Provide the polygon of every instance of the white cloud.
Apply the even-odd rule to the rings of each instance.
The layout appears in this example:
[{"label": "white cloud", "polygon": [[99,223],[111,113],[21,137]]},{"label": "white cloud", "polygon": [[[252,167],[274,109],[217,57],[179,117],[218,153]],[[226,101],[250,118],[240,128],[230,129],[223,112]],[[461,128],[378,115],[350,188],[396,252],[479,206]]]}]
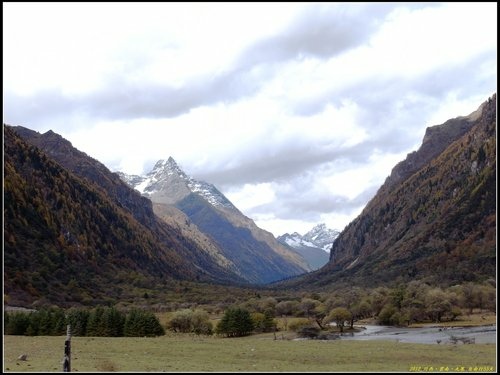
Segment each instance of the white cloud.
[{"label": "white cloud", "polygon": [[257,206],[273,202],[276,197],[276,195],[271,183],[263,183],[259,184],[246,184],[235,189],[230,189],[224,193],[230,201],[238,202],[238,208],[243,211],[251,209]]},{"label": "white cloud", "polygon": [[146,173],[158,159],[173,156],[187,173],[216,184],[241,210],[275,235],[296,231],[303,234],[320,221],[340,230],[357,215],[397,163],[420,145],[426,127],[472,112],[496,90],[497,13],[495,3],[375,3],[371,4],[323,3],[4,3],[4,122],[43,131],[52,129],[71,141],[73,145],[112,168],[132,173]]}]

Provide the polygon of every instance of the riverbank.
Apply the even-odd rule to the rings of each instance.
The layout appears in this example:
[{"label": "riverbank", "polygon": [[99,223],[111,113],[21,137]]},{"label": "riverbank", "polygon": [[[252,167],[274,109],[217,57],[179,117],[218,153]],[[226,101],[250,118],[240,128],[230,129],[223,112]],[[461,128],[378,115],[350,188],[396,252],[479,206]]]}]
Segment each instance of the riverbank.
[{"label": "riverbank", "polygon": [[440,323],[432,322],[414,323],[409,326],[414,327],[464,327],[481,326],[496,325],[497,321],[497,317],[495,313],[489,312],[478,312],[471,314],[467,314],[459,316],[453,321],[439,322]]},{"label": "riverbank", "polygon": [[[440,328],[449,327],[462,327],[483,326],[496,325],[497,321],[497,317],[496,314],[489,311],[480,311],[476,310],[471,314],[465,314],[458,316],[454,321],[434,322],[428,321],[424,322],[412,323],[408,326],[403,327],[442,327]],[[357,326],[373,325],[377,325],[377,321],[374,319],[364,319],[355,322]]]}]

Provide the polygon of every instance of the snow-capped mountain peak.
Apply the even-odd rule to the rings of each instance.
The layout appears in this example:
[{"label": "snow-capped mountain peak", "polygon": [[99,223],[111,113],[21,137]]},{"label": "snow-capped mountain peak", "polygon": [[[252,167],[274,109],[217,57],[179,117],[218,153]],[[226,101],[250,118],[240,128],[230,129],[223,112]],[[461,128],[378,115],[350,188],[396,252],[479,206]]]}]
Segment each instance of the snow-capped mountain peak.
[{"label": "snow-capped mountain peak", "polygon": [[131,186],[142,194],[153,200],[162,203],[174,203],[182,199],[191,193],[198,194],[215,207],[222,207],[237,210],[237,208],[213,185],[203,181],[199,181],[189,176],[183,171],[171,156],[167,160],[163,159],[157,161],[151,171],[146,176],[127,175],[123,173],[119,173],[121,178]]},{"label": "snow-capped mountain peak", "polygon": [[291,234],[287,233],[281,236],[277,237],[278,241],[291,247],[305,258],[310,265],[312,269],[318,269],[328,262],[329,258],[328,254],[336,237],[338,236],[339,232],[335,230],[328,229],[325,224],[318,224],[303,236],[296,232]]},{"label": "snow-capped mountain peak", "polygon": [[313,247],[322,249],[329,252],[335,238],[339,235],[339,231],[327,228],[326,224],[322,223],[317,225],[303,236],[296,232],[292,234],[287,233],[283,235],[278,237],[278,240],[287,244],[294,248],[304,247]]},{"label": "snow-capped mountain peak", "polygon": [[322,223],[317,225],[303,236],[303,240],[314,243],[318,247],[322,248],[326,251],[329,251],[334,241],[340,232],[336,230],[327,228],[326,224]]},{"label": "snow-capped mountain peak", "polygon": [[169,176],[176,175],[187,180],[188,176],[185,174],[172,157],[170,157],[166,160],[162,159],[157,161],[151,172],[148,173],[148,176],[151,175],[160,177],[165,174]]}]

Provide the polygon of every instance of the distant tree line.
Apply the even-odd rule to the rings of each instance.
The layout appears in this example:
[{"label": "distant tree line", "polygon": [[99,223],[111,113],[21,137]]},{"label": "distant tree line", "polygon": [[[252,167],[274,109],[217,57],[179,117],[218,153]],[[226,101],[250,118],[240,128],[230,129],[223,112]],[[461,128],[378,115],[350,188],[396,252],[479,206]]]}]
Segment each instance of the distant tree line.
[{"label": "distant tree line", "polygon": [[[443,288],[430,285],[422,281],[414,281],[391,288],[383,287],[364,289],[357,287],[346,288],[331,292],[301,292],[280,297],[263,296],[259,294],[227,303],[199,305],[193,302],[172,305],[179,309],[169,314],[165,327],[173,332],[232,337],[244,336],[257,332],[272,332],[277,330],[276,318],[281,318],[281,329],[310,333],[312,328],[322,331],[331,331],[333,322],[339,331],[352,327],[356,321],[369,318],[385,325],[407,325],[417,322],[433,322],[452,321],[465,314],[470,314],[475,310],[496,312],[496,281],[490,278],[481,284],[467,283]],[[4,314],[4,333],[12,335],[65,335],[67,323],[71,325],[73,336],[158,336],[166,333],[153,311],[134,309],[124,312],[114,307],[98,307],[91,310],[76,308],[65,310],[57,308],[46,308],[30,313],[20,312]],[[217,322],[210,318],[220,314],[221,318]],[[289,322],[288,317],[294,317]]]},{"label": "distant tree line", "polygon": [[247,310],[252,314],[267,312],[277,317],[285,317],[290,316],[304,318],[299,321],[295,321],[293,327],[287,327],[284,319],[285,328],[297,330],[309,325],[323,329],[333,321],[341,331],[347,325],[352,327],[355,321],[368,318],[375,319],[379,324],[390,325],[406,325],[417,322],[432,322],[453,321],[460,315],[472,313],[473,309],[488,310],[496,313],[496,280],[490,279],[481,284],[469,283],[442,288],[430,285],[422,281],[413,281],[390,288],[386,287],[379,287],[372,289],[364,289],[357,287],[345,288],[339,291],[323,293],[303,293],[302,297],[278,299],[273,297],[257,298],[251,298],[237,305]]},{"label": "distant tree line", "polygon": [[73,308],[66,310],[52,307],[33,312],[17,312],[4,314],[4,324],[5,334],[12,335],[26,335],[31,336],[44,335],[65,335],[67,324],[71,325],[71,332],[73,336],[95,336],[118,337],[124,336],[135,337],[164,335],[165,331],[158,319],[152,312],[137,309],[133,309],[125,313],[113,307],[99,307],[89,310]]}]

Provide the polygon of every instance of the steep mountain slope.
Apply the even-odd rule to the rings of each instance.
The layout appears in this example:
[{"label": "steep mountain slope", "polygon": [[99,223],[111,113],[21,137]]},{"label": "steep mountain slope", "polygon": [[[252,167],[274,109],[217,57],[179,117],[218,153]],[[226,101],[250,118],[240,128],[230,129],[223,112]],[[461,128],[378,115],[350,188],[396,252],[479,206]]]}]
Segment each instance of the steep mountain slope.
[{"label": "steep mountain slope", "polygon": [[[214,274],[221,273],[219,269],[210,270],[210,264],[214,262],[223,268],[221,276],[226,273],[225,280],[230,273],[239,273],[231,262],[223,256],[221,251],[214,242],[199,231],[195,225],[184,225],[186,221],[181,212],[172,207],[167,212],[165,208],[160,206],[154,207],[151,201],[144,197],[122,180],[120,175],[112,172],[100,162],[73,147],[71,143],[51,130],[43,134],[19,126],[14,128],[17,133],[30,143],[40,148],[62,165],[77,175],[83,177],[91,182],[118,205],[126,209],[144,226],[158,234],[160,238],[166,237],[168,242],[170,228],[174,228],[175,237],[179,236],[178,231],[185,238],[186,242],[195,244],[198,249],[194,250],[191,255],[198,256],[198,261],[187,257],[196,265],[205,268]],[[199,256],[199,249],[207,254]],[[243,282],[239,275],[235,281]],[[157,215],[164,219],[159,221]]]},{"label": "steep mountain slope", "polygon": [[253,221],[245,216],[214,186],[205,182],[196,180],[186,175],[171,157],[167,160],[161,160],[157,162],[152,171],[145,176],[128,176],[124,174],[120,174],[123,180],[152,200],[155,205],[173,205],[187,215],[190,221],[206,235],[215,241],[216,245],[222,250],[222,256],[227,259],[235,266],[237,273],[251,283],[266,283],[294,275],[300,274],[310,270],[309,265],[298,253],[280,244],[272,234],[257,227]]},{"label": "steep mountain slope", "polygon": [[471,115],[450,120],[444,124],[428,128],[420,149],[408,155],[407,159],[396,166],[384,184],[358,217],[349,224],[333,243],[328,264],[318,271],[292,281],[287,285],[318,286],[330,286],[344,284],[374,285],[394,283],[420,279],[436,284],[452,285],[466,281],[479,281],[495,277],[496,269],[496,94]]},{"label": "steep mountain slope", "polygon": [[300,241],[295,235],[301,236],[296,232],[291,235],[287,234],[278,237],[278,241],[284,246],[289,248],[300,254],[308,263],[312,270],[316,270],[323,266],[328,262],[329,258],[329,253],[311,244],[310,246],[306,245],[304,241]]},{"label": "steep mountain slope", "polygon": [[303,236],[296,232],[291,234],[287,233],[276,238],[278,241],[286,246],[290,247],[303,256],[310,265],[312,269],[317,269],[324,265],[328,262],[330,249],[335,239],[339,233],[338,231],[327,228],[325,224],[318,224]]},{"label": "steep mountain slope", "polygon": [[233,262],[224,256],[222,251],[215,241],[204,233],[190,220],[188,216],[174,206],[160,203],[153,204],[153,209],[156,215],[172,227],[177,229],[182,235],[184,237],[194,242],[206,252],[208,252],[215,262],[224,268],[240,276],[241,275],[238,269]]},{"label": "steep mountain slope", "polygon": [[[4,126],[4,236],[4,285],[11,302],[30,303],[41,298],[57,303],[93,302],[108,298],[116,298],[130,288],[130,284],[134,279],[158,278],[166,282],[169,278],[218,282],[242,282],[241,278],[216,263],[208,253],[154,216],[146,216],[145,223],[152,222],[151,228],[138,220],[146,210],[138,203],[139,214],[116,203],[120,199],[114,194],[109,194],[99,185],[68,170],[37,147],[25,142],[10,126]],[[75,166],[86,165],[84,169],[95,175],[83,156],[81,160],[73,160]],[[102,180],[105,184],[113,179],[112,173],[103,171]],[[149,201],[133,192],[124,195],[147,203]],[[23,129],[24,133],[29,133],[29,129]],[[132,201],[132,208],[137,204]]]},{"label": "steep mountain slope", "polygon": [[84,178],[93,183],[112,199],[117,205],[126,208],[139,221],[147,226],[156,226],[157,224],[153,211],[151,202],[132,189],[119,178],[119,176],[109,171],[109,169],[101,163],[75,148],[72,145],[68,140],[50,130],[43,134],[21,126],[12,127],[16,133],[26,141],[44,151],[46,154],[73,173]]}]

